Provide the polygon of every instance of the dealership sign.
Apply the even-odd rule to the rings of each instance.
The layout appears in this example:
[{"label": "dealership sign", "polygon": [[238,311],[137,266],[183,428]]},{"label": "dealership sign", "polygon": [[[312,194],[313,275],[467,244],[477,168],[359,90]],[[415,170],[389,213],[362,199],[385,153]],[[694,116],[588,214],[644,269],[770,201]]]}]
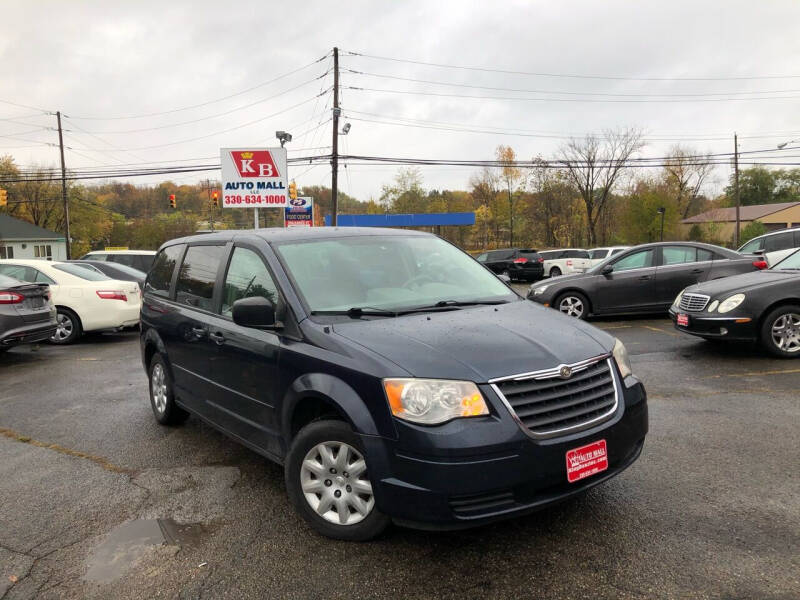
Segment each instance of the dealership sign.
[{"label": "dealership sign", "polygon": [[291,227],[300,226],[305,227],[309,227],[313,226],[313,199],[310,197],[296,197],[298,198],[288,200],[285,210],[285,227]]},{"label": "dealership sign", "polygon": [[287,206],[287,154],[285,148],[221,148],[222,207],[246,208],[283,207]]}]

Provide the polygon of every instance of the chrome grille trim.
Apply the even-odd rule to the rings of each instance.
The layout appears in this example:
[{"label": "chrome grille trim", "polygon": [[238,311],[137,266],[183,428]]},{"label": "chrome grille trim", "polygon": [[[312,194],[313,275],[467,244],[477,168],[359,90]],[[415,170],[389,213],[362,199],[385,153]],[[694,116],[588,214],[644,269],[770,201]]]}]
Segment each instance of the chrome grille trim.
[{"label": "chrome grille trim", "polygon": [[687,312],[700,312],[704,310],[710,301],[710,296],[702,294],[692,293],[684,293],[679,304],[679,308]]},{"label": "chrome grille trim", "polygon": [[[619,396],[620,384],[613,360],[610,355],[605,355],[580,362],[540,371],[493,379],[488,382],[495,393],[507,408],[514,419],[526,435],[534,439],[545,439],[581,431],[592,427],[612,418],[619,408]],[[551,429],[543,430],[532,430],[523,421],[498,385],[504,382],[518,382],[528,380],[534,380],[538,381],[550,379],[566,382],[570,380],[561,380],[559,374],[561,367],[566,366],[571,367],[573,375],[596,365],[602,361],[606,361],[610,382],[606,381],[601,384],[606,386],[610,383],[613,388],[613,404],[601,414],[586,420],[563,427],[556,426]],[[547,400],[557,399],[559,397],[550,395]],[[556,406],[554,410],[562,410],[563,406]],[[565,393],[562,397],[568,398],[571,393]],[[535,407],[535,401],[528,406]],[[567,415],[567,419],[574,418]]]}]

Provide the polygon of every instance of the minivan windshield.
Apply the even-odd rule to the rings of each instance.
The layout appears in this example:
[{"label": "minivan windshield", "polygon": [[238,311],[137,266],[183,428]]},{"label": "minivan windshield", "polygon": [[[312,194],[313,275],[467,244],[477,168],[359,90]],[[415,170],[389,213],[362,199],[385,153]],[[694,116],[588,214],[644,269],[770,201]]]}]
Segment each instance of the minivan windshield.
[{"label": "minivan windshield", "polygon": [[345,237],[276,243],[276,249],[303,299],[312,312],[328,312],[375,309],[379,311],[395,311],[434,306],[456,306],[463,303],[497,303],[515,300],[519,297],[488,270],[468,255],[441,239],[431,236],[378,235]]}]

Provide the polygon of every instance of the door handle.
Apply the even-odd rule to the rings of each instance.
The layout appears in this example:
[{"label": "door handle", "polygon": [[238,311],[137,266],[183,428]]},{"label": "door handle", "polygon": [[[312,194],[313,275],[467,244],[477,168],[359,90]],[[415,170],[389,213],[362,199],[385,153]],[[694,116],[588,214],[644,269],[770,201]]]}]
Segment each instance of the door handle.
[{"label": "door handle", "polygon": [[208,330],[204,327],[200,327],[196,326],[192,327],[192,331],[197,338],[201,338],[206,336]]},{"label": "door handle", "polygon": [[651,276],[649,275],[643,275],[638,278],[638,280],[642,281],[646,281],[651,279]]},{"label": "door handle", "polygon": [[225,338],[223,334],[219,332],[214,332],[209,334],[209,338],[214,341],[217,345],[221,345],[225,342]]},{"label": "door handle", "polygon": [[704,269],[694,269],[690,272],[693,274],[699,274],[704,272]]}]

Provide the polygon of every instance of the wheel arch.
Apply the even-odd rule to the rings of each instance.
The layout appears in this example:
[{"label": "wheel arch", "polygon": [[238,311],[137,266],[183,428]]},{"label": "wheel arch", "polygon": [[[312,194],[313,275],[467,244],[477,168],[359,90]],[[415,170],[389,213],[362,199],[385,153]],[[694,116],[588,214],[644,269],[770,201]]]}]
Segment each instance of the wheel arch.
[{"label": "wheel arch", "polygon": [[576,287],[568,287],[555,293],[551,307],[558,310],[557,305],[562,297],[571,293],[575,293],[579,294],[586,299],[587,307],[587,315],[592,314],[593,310],[592,301],[589,295],[586,291]]},{"label": "wheel arch", "polygon": [[379,435],[378,429],[367,404],[353,388],[341,379],[325,373],[309,373],[297,378],[289,387],[283,399],[281,410],[281,430],[287,449],[293,438],[301,428],[310,422],[326,415],[334,416],[348,423],[357,434],[372,435]]},{"label": "wheel arch", "polygon": [[65,309],[69,311],[77,317],[78,323],[83,331],[83,319],[78,311],[74,307],[61,303],[57,303],[54,305],[56,309]]},{"label": "wheel arch", "polygon": [[787,297],[774,301],[763,309],[757,323],[759,332],[764,325],[767,317],[773,310],[785,305],[793,305],[800,306],[800,297]]}]

